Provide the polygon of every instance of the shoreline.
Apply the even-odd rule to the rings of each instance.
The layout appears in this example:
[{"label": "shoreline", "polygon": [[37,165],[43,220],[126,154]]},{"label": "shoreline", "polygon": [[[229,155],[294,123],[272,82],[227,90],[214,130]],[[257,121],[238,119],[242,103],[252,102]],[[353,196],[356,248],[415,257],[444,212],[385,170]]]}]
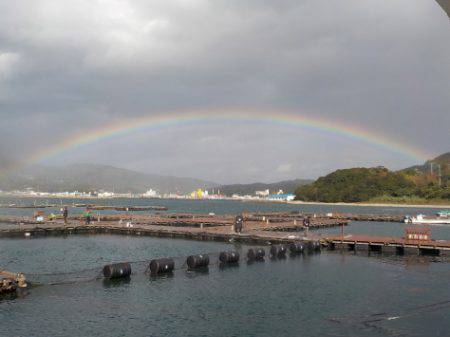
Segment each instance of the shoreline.
[{"label": "shoreline", "polygon": [[330,203],[310,201],[282,201],[258,199],[239,199],[227,198],[213,199],[215,198],[207,199],[174,198],[149,198],[127,197],[122,196],[114,197],[101,197],[101,198],[93,196],[33,196],[0,194],[0,198],[12,198],[35,199],[57,199],[64,200],[68,199],[91,200],[103,200],[126,199],[151,200],[175,200],[198,201],[230,201],[271,203],[278,204],[303,205],[341,206],[372,207],[415,208],[450,208],[450,202],[446,204],[413,204],[391,203],[372,203],[368,202],[356,203],[338,202]]},{"label": "shoreline", "polygon": [[319,205],[342,206],[349,206],[372,207],[388,207],[409,208],[450,208],[450,204],[414,204],[380,203],[351,203],[339,202],[333,203],[315,202],[293,201],[289,201],[288,204],[295,204],[302,205],[302,204],[309,205]]}]

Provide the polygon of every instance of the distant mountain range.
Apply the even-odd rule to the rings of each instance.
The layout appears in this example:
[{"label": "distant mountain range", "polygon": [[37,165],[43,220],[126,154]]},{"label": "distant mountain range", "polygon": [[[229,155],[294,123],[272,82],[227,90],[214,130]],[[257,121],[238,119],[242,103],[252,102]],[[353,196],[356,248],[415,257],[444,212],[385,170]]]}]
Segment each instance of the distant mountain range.
[{"label": "distant mountain range", "polygon": [[187,193],[198,188],[216,187],[217,183],[197,179],[147,174],[125,169],[110,166],[93,164],[76,164],[63,167],[53,167],[35,166],[22,171],[5,175],[0,175],[0,190],[9,191],[30,188],[36,191],[56,192],[67,191],[96,191],[100,190],[113,191],[117,193],[142,193],[151,188],[161,193],[171,193],[176,192],[183,193]]},{"label": "distant mountain range", "polygon": [[297,179],[268,184],[262,183],[231,185],[220,185],[214,182],[191,178],[147,174],[127,169],[104,165],[92,164],[75,164],[61,167],[33,166],[18,172],[0,176],[0,190],[7,191],[30,189],[37,191],[53,192],[74,191],[113,191],[117,193],[143,193],[151,188],[163,194],[168,193],[177,193],[186,194],[199,188],[220,190],[222,194],[229,195],[236,194],[250,194],[254,195],[255,191],[268,189],[274,193],[281,189],[287,193],[293,193],[298,186],[311,182],[310,180]]},{"label": "distant mountain range", "polygon": [[[220,190],[221,194],[229,196],[234,194],[247,195],[254,195],[256,191],[263,191],[267,189],[272,193],[282,190],[286,193],[296,193],[300,199],[307,200],[323,199],[320,201],[341,200],[348,199],[341,196],[345,192],[353,198],[357,195],[356,191],[358,179],[367,183],[374,179],[378,179],[375,185],[384,187],[372,195],[377,196],[381,194],[394,195],[417,195],[428,198],[446,198],[450,182],[450,151],[437,157],[425,163],[392,173],[386,170],[375,169],[366,171],[358,169],[339,170],[314,182],[307,179],[299,179],[282,181],[273,183],[258,183],[221,185],[214,182],[191,178],[167,176],[143,173],[121,168],[104,165],[92,164],[77,164],[61,167],[34,166],[14,173],[0,175],[0,190],[6,191],[21,190],[30,188],[36,191],[54,192],[71,191],[113,191],[117,193],[143,193],[151,188],[163,194],[168,193],[177,193],[186,194],[199,188],[211,190]],[[388,176],[392,179],[387,186],[383,185]],[[367,186],[361,189],[366,193],[369,189]],[[332,196],[328,196],[332,190],[336,191]],[[374,184],[369,188],[374,191]]]},{"label": "distant mountain range", "polygon": [[242,184],[238,184],[224,185],[217,187],[221,193],[228,196],[232,196],[233,194],[246,195],[254,195],[255,191],[263,191],[269,189],[270,193],[276,193],[280,190],[283,190],[284,193],[294,193],[296,189],[300,186],[308,184],[312,182],[312,180],[304,179],[296,179],[294,180],[289,180],[272,183],[262,183]]}]

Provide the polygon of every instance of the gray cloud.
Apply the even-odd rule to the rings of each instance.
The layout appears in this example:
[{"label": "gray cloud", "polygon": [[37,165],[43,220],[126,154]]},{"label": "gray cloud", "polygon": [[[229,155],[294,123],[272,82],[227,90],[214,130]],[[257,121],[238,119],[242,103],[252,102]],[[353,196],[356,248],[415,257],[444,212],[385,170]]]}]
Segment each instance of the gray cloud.
[{"label": "gray cloud", "polygon": [[[414,0],[381,0],[225,1],[80,1],[3,1],[0,5],[0,114],[0,149],[3,163],[22,158],[62,140],[69,135],[117,120],[177,109],[292,109],[304,114],[359,125],[435,154],[449,150],[450,98],[448,91],[450,80],[450,24],[446,16],[435,2]],[[295,130],[261,125],[214,125],[207,126],[173,127],[156,132],[159,136],[143,133],[101,143],[69,153],[53,160],[54,164],[87,161],[98,161],[150,172],[192,176],[223,181],[268,180],[318,175],[340,166],[381,164],[396,168],[413,164],[413,160],[366,144],[300,129]]]}]

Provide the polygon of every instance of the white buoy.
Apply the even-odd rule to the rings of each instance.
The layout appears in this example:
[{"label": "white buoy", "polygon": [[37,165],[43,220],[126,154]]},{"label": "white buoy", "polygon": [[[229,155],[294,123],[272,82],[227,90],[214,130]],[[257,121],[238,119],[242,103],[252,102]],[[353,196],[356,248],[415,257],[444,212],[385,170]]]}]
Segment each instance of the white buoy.
[{"label": "white buoy", "polygon": [[25,237],[30,237],[31,235],[31,233],[30,232],[26,232],[25,235]]}]

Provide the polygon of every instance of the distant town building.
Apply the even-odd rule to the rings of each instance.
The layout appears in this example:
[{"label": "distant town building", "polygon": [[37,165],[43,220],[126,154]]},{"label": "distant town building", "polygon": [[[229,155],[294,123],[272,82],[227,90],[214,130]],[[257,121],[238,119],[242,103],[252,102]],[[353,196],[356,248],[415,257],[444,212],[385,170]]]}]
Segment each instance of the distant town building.
[{"label": "distant town building", "polygon": [[114,192],[102,191],[103,192],[98,192],[97,195],[98,198],[111,198],[115,196]]},{"label": "distant town building", "polygon": [[159,195],[155,190],[151,189],[150,189],[141,195],[143,196],[141,197],[146,198],[155,198],[159,197]]},{"label": "distant town building", "polygon": [[260,197],[265,198],[269,196],[270,194],[270,193],[269,189],[265,189],[267,190],[259,191],[255,191],[255,195]]},{"label": "distant town building", "polygon": [[278,194],[273,194],[268,196],[267,199],[273,201],[292,201],[295,199],[295,195],[293,194],[289,194],[282,193]]},{"label": "distant town building", "polygon": [[208,198],[209,194],[208,191],[205,191],[200,188],[195,191],[191,192],[190,197],[190,198],[195,199],[201,199]]}]

